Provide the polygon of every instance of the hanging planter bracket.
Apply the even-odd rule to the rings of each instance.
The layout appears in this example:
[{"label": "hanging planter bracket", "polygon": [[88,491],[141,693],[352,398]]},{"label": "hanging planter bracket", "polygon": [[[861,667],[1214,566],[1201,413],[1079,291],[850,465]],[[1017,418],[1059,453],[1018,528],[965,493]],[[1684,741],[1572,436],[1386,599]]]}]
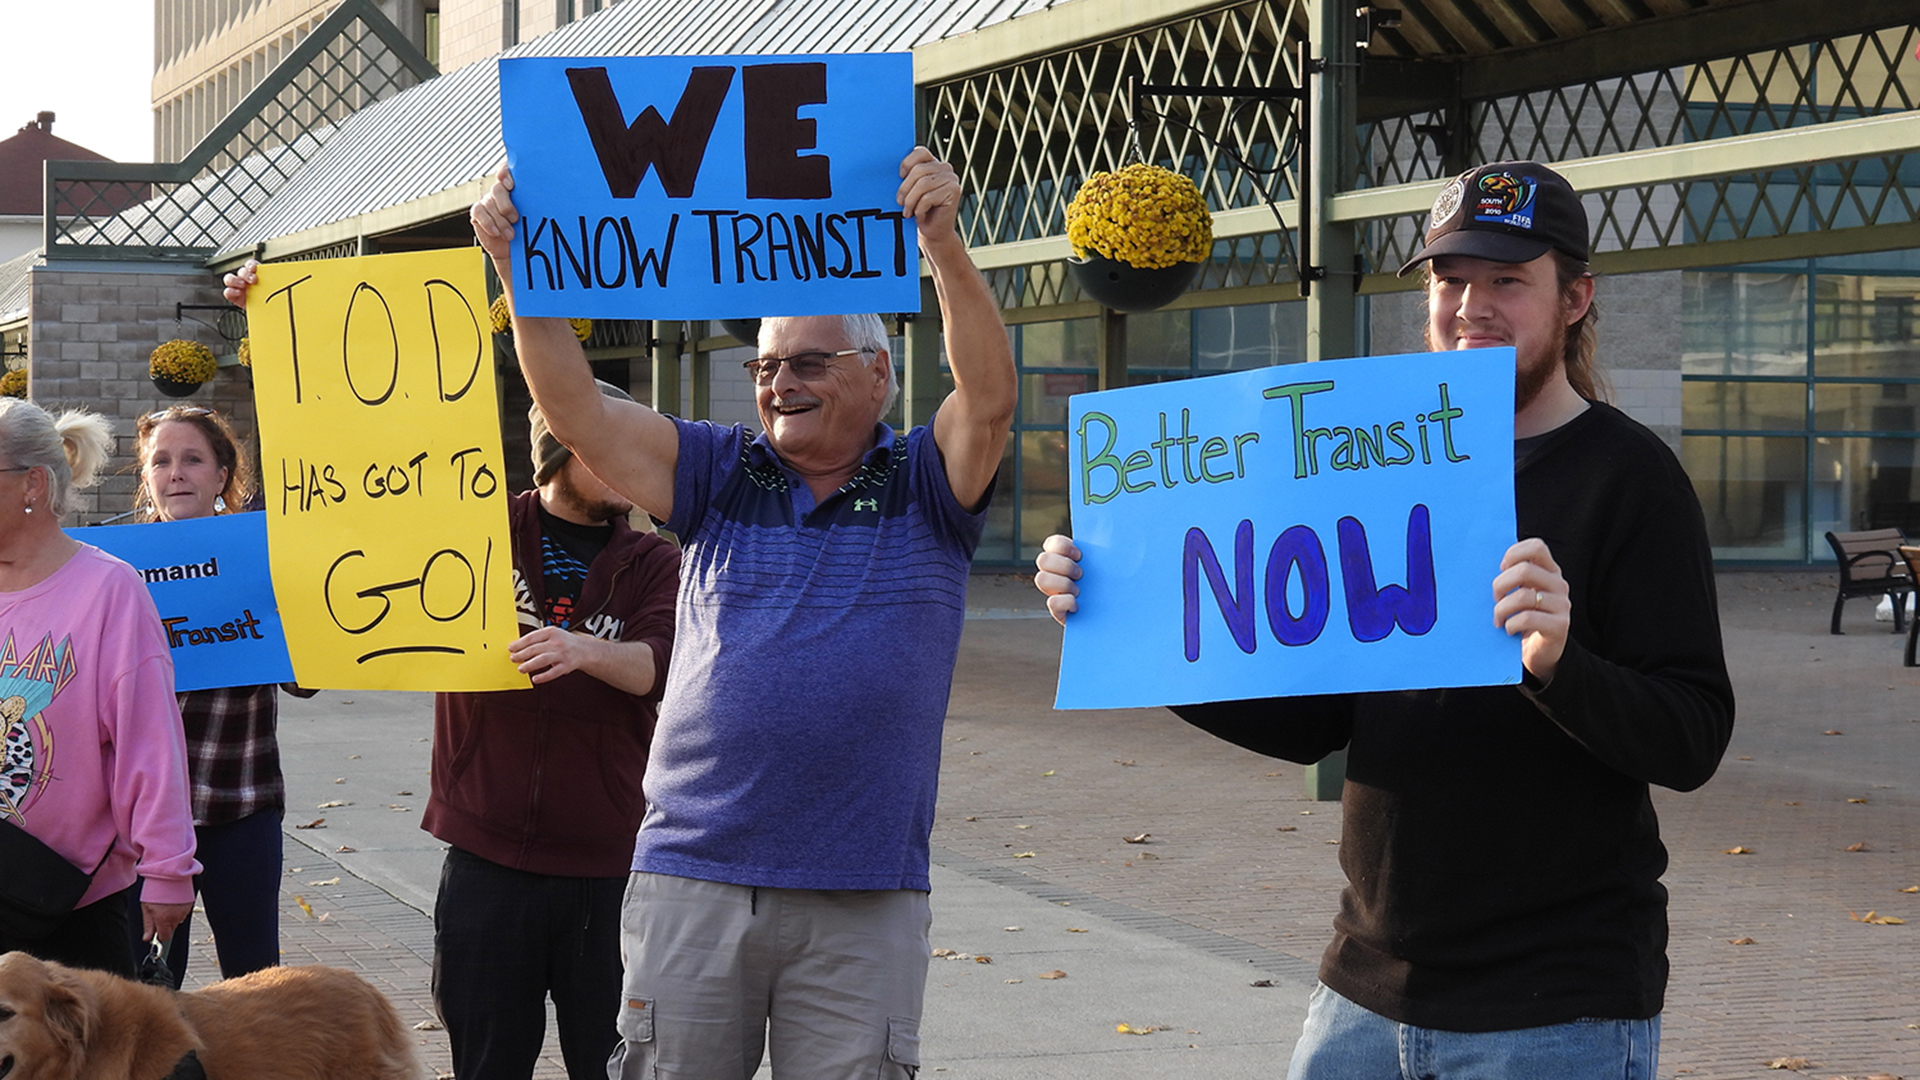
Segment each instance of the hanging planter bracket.
[{"label": "hanging planter bracket", "polygon": [[[1311,112],[1308,86],[1244,87],[1197,84],[1151,84],[1130,78],[1128,94],[1128,122],[1137,150],[1140,103],[1143,98],[1174,97],[1206,97],[1259,102],[1291,102],[1296,133],[1298,238],[1292,262],[1301,296],[1310,296],[1312,282],[1327,278],[1327,268],[1311,263],[1313,216],[1312,187]],[[1233,148],[1190,125],[1183,125],[1235,160],[1255,181],[1279,224],[1281,244],[1286,244],[1286,226],[1269,186],[1256,178],[1263,174],[1284,168],[1284,156],[1272,171],[1255,169]],[[1298,45],[1298,69],[1304,78],[1323,74],[1328,62],[1310,56],[1307,42]],[[1172,119],[1156,113],[1161,120]]]}]

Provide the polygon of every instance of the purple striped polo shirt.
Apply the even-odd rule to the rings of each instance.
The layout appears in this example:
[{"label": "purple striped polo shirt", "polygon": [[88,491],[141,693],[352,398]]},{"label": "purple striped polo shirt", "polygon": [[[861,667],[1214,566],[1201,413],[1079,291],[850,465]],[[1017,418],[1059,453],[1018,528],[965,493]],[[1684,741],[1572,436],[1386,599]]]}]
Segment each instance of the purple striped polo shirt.
[{"label": "purple striped polo shirt", "polygon": [[967,578],[986,507],[970,513],[954,501],[930,427],[915,427],[902,442],[885,424],[855,477],[817,506],[806,483],[778,460],[763,435],[749,441],[743,428],[677,420],[680,441],[671,529],[684,544],[675,647],[644,785],[648,809],[637,839],[633,869],[743,885],[813,889],[928,889],[928,839],[934,816],[941,735],[964,613]]}]

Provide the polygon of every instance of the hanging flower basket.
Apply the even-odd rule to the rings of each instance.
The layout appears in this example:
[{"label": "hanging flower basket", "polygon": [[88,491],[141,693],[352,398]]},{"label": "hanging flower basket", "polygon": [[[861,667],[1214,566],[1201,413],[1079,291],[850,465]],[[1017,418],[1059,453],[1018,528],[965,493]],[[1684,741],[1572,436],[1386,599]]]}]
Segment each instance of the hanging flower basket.
[{"label": "hanging flower basket", "polygon": [[1190,286],[1212,248],[1211,216],[1198,189],[1183,175],[1161,167],[1137,163],[1113,172],[1094,172],[1076,194],[1067,211],[1067,233],[1075,255],[1068,260],[1069,272],[1083,293],[1112,310],[1133,313],[1151,311],[1168,305]]},{"label": "hanging flower basket", "polygon": [[211,350],[199,343],[183,339],[173,339],[158,346],[150,355],[149,376],[154,385],[164,395],[177,398],[188,396],[217,374],[218,364]]},{"label": "hanging flower basket", "polygon": [[752,347],[756,347],[761,319],[719,319],[719,324],[727,333],[743,344]]}]

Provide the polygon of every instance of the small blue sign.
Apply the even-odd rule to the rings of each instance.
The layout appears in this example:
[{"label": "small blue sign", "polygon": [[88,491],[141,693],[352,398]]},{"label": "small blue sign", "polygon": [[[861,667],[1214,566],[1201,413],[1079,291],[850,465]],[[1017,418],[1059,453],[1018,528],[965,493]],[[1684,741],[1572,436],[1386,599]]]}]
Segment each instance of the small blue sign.
[{"label": "small blue sign", "polygon": [[898,205],[899,164],[915,144],[913,62],[907,52],[797,56],[684,56],[506,59],[499,62],[503,135],[520,219],[512,250],[515,310],[537,316],[694,319],[916,311],[920,304],[917,230]]},{"label": "small blue sign", "polygon": [[67,530],[69,535],[130,563],[146,582],[167,635],[174,664],[176,691],[292,682],[294,675],[277,609],[269,570],[265,514],[242,513],[187,520]]},{"label": "small blue sign", "polygon": [[1069,405],[1070,510],[1083,572],[1079,611],[1067,621],[1056,704],[1060,708],[1137,707],[1262,697],[1516,683],[1521,673],[1519,641],[1493,625],[1491,584],[1516,533],[1513,493],[1513,348],[1356,359],[1287,366],[1074,396]]}]

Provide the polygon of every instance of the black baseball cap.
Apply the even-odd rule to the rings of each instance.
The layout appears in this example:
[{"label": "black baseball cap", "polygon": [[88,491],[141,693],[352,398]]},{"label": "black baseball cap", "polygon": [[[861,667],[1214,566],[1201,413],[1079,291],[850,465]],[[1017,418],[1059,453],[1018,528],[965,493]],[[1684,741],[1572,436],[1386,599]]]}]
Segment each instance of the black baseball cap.
[{"label": "black baseball cap", "polygon": [[1444,255],[1460,255],[1514,264],[1529,262],[1555,249],[1584,263],[1590,260],[1588,217],[1578,195],[1563,177],[1547,167],[1526,160],[1484,164],[1459,175],[1444,187],[1432,206],[1422,249],[1398,271],[1402,277],[1427,260]]}]

